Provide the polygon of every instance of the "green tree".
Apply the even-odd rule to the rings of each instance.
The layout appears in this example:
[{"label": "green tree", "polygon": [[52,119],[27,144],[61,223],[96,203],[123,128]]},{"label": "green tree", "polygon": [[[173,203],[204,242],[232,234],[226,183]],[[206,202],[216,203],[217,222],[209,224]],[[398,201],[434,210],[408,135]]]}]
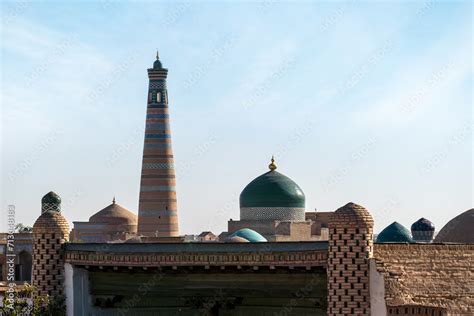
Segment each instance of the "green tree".
[{"label": "green tree", "polygon": [[26,284],[23,288],[15,293],[15,298],[13,306],[9,306],[6,296],[3,300],[3,304],[0,308],[0,315],[5,316],[62,316],[66,315],[65,296],[60,297],[38,296],[35,289],[32,285]]}]

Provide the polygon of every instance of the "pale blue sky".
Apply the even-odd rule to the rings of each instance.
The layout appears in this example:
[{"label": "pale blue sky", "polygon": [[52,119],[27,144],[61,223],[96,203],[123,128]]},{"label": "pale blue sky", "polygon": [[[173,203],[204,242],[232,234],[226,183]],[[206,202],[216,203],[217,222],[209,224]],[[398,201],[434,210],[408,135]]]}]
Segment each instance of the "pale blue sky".
[{"label": "pale blue sky", "polygon": [[219,233],[226,229],[228,218],[239,219],[238,197],[245,184],[266,171],[271,154],[275,154],[280,171],[295,180],[305,192],[308,210],[331,211],[351,201],[367,207],[376,220],[376,232],[395,220],[408,227],[421,216],[432,220],[439,229],[451,218],[473,206],[472,159],[473,137],[472,3],[468,1],[302,2],[196,2],[188,3],[107,0],[94,2],[2,2],[1,50],[2,54],[1,183],[2,219],[0,229],[5,230],[7,204],[16,205],[18,222],[32,224],[39,215],[41,197],[52,189],[64,199],[63,213],[70,222],[84,220],[110,203],[115,194],[118,203],[137,212],[147,88],[147,69],[154,62],[155,50],[159,48],[162,62],[169,70],[168,84],[174,149],[178,180],[178,207],[181,233],[198,233],[207,229]]}]

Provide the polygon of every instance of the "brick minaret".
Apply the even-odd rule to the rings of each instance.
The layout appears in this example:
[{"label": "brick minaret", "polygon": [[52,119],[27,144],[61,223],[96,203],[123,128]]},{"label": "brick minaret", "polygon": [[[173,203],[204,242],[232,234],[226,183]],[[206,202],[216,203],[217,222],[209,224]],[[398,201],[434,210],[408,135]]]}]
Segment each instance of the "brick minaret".
[{"label": "brick minaret", "polygon": [[169,123],[168,96],[166,82],[168,70],[163,68],[157,52],[157,56],[152,68],[148,69],[149,85],[147,107],[145,135],[140,189],[138,227],[138,234],[146,236],[174,237],[179,235],[178,224],[176,192],[176,184],[173,155],[171,143],[171,133]]},{"label": "brick minaret", "polygon": [[334,212],[329,219],[329,246],[328,279],[328,316],[357,315],[370,315],[369,269],[369,258],[372,257],[373,247],[373,219],[369,212],[361,206],[351,203],[349,203]]},{"label": "brick minaret", "polygon": [[50,192],[42,198],[42,213],[33,225],[33,255],[32,284],[36,289],[38,295],[43,296],[49,295],[54,297],[63,295],[64,277],[64,262],[63,249],[64,243],[68,241],[69,237],[69,226],[67,221],[60,213],[61,200],[59,196],[53,192]]}]

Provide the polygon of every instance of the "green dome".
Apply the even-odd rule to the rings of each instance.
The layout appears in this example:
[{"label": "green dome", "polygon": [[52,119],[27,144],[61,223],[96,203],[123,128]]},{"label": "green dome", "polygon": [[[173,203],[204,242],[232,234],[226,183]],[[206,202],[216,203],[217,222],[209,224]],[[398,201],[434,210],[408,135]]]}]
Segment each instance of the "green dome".
[{"label": "green dome", "polygon": [[286,176],[276,171],[272,170],[256,178],[245,187],[240,196],[240,208],[257,207],[282,207],[305,208],[305,196],[301,188],[292,180]]},{"label": "green dome", "polygon": [[231,235],[230,238],[231,239],[235,237],[237,237],[242,238],[250,242],[267,242],[267,239],[257,232],[251,229],[247,228],[243,228],[243,229],[238,230]]},{"label": "green dome", "polygon": [[41,201],[43,203],[50,203],[59,204],[61,203],[61,199],[59,195],[52,191],[51,191],[44,196],[43,197]]},{"label": "green dome", "polygon": [[382,243],[399,242],[412,242],[410,231],[402,225],[397,222],[393,222],[393,223],[386,227],[378,236],[376,242]]}]

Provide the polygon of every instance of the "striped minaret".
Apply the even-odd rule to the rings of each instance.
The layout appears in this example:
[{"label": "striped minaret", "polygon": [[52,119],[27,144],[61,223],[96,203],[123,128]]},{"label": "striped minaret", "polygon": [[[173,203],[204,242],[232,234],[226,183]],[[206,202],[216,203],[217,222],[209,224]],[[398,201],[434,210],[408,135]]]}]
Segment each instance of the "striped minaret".
[{"label": "striped minaret", "polygon": [[171,143],[171,133],[169,123],[168,94],[167,94],[166,81],[168,70],[163,68],[157,52],[156,60],[152,68],[148,70],[149,83],[145,135],[141,179],[139,203],[138,233],[143,236],[172,237],[179,236],[178,224],[176,190],[176,183],[173,154]]}]

